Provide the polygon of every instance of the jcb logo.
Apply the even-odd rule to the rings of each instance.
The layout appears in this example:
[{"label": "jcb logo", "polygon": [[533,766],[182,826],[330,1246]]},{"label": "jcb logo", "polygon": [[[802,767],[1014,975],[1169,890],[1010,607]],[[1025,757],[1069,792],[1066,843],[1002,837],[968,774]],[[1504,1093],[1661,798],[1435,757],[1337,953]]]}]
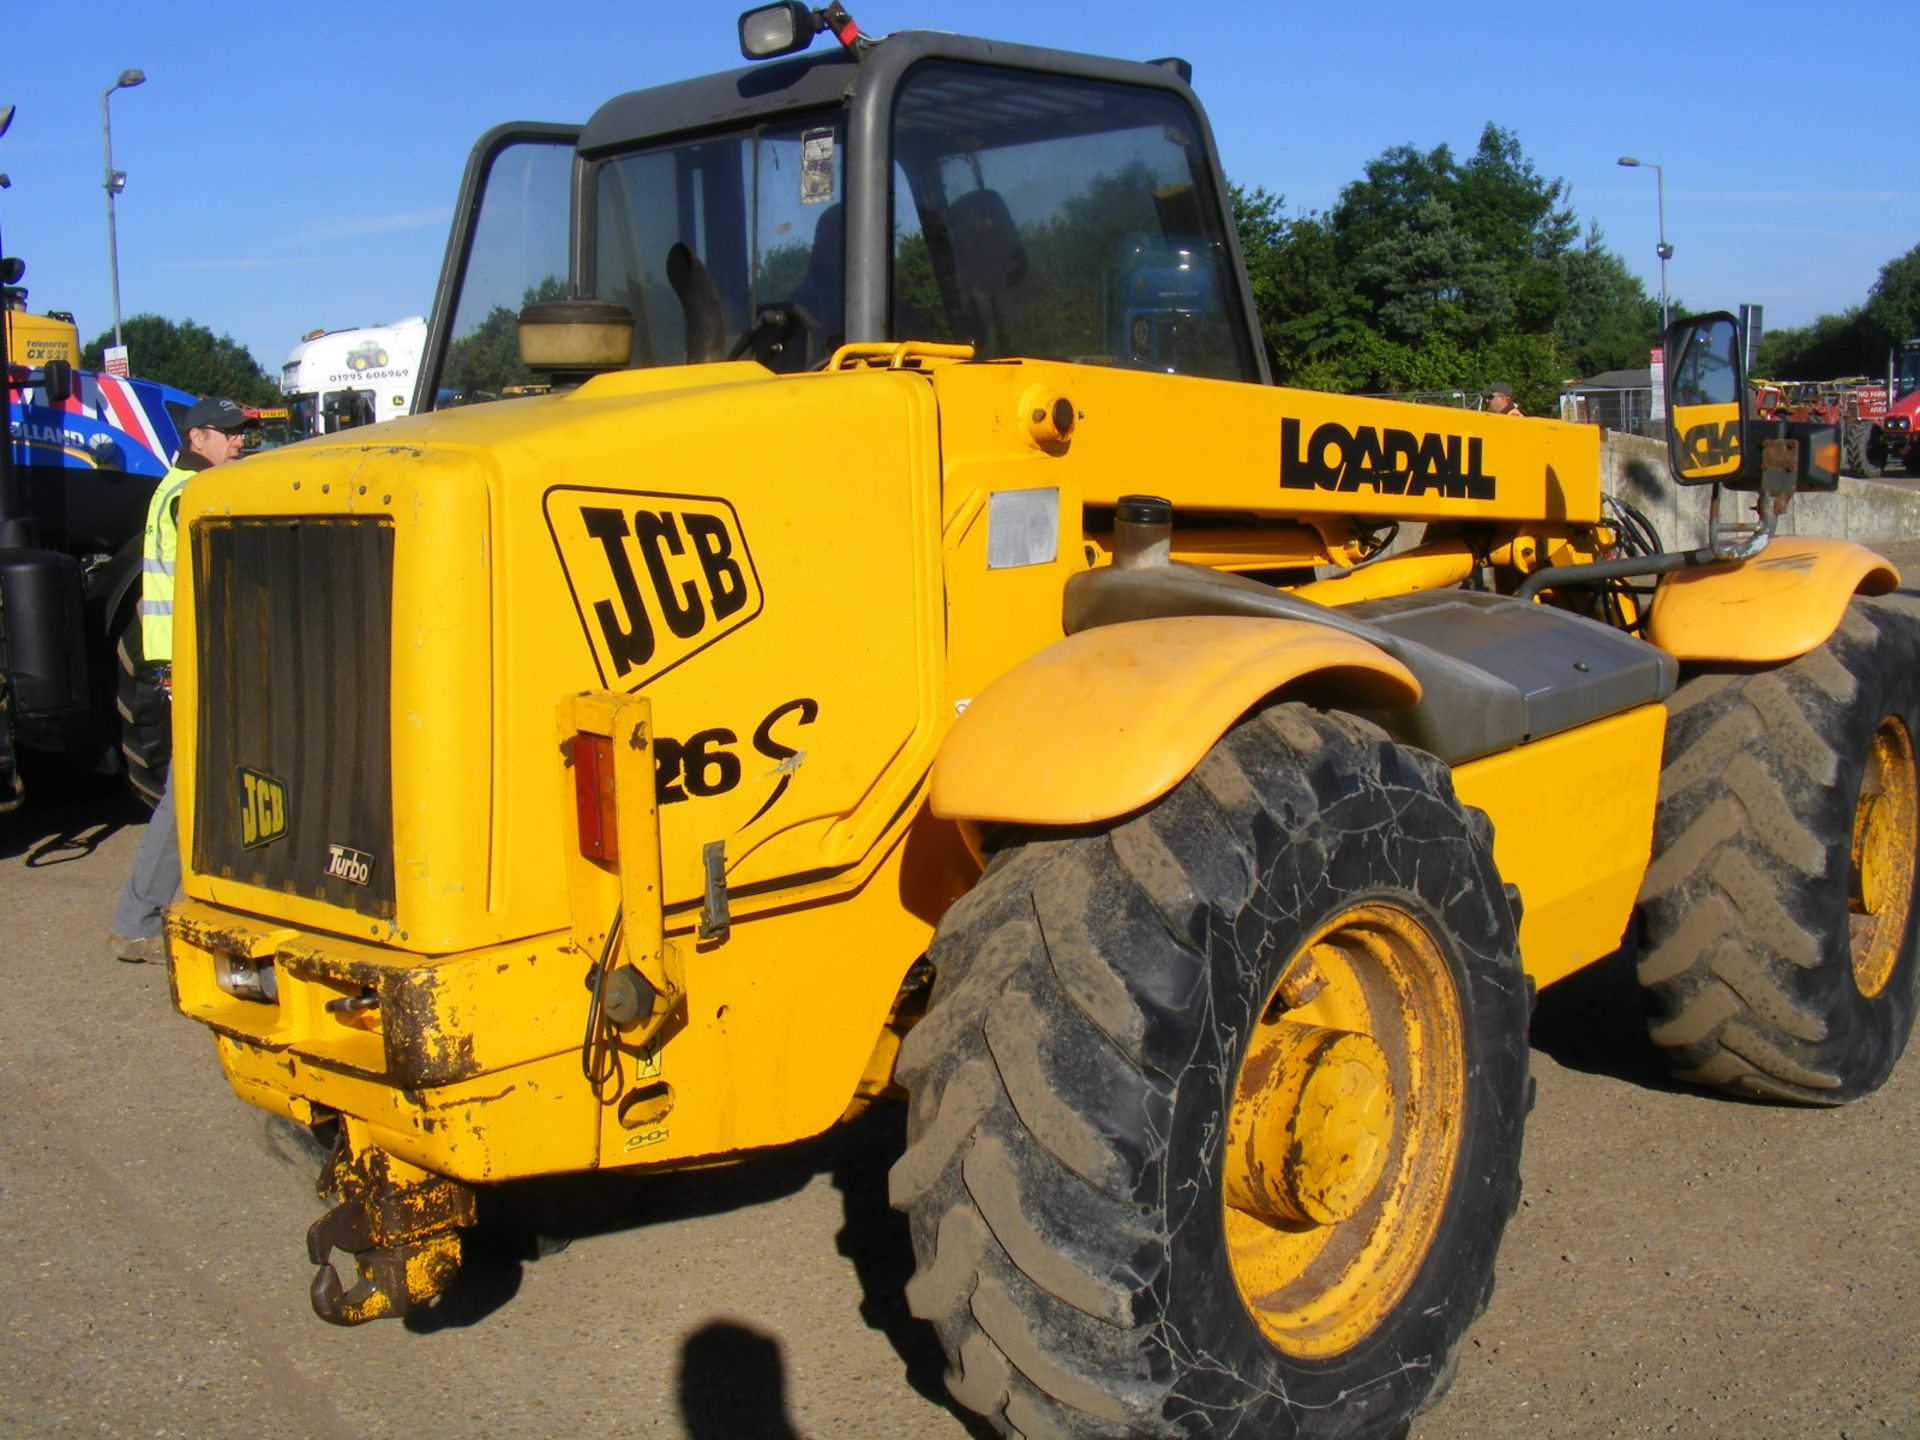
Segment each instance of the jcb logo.
[{"label": "jcb logo", "polygon": [[728,503],[716,498],[561,487],[547,493],[544,510],[603,684],[632,691],[757,616],[763,596],[737,516]]},{"label": "jcb logo", "polygon": [[1693,427],[1682,435],[1681,450],[1684,462],[1689,466],[1716,467],[1738,458],[1740,452],[1737,421],[1718,424],[1710,423]]},{"label": "jcb logo", "polygon": [[1739,468],[1741,457],[1741,424],[1737,407],[1730,405],[1675,407],[1673,422],[1678,435],[1676,456],[1679,473],[1687,479],[1703,478],[1734,473]]},{"label": "jcb logo", "polygon": [[243,848],[256,848],[279,838],[286,833],[288,825],[287,791],[283,782],[262,772],[240,766],[237,773],[240,796],[241,824]]}]

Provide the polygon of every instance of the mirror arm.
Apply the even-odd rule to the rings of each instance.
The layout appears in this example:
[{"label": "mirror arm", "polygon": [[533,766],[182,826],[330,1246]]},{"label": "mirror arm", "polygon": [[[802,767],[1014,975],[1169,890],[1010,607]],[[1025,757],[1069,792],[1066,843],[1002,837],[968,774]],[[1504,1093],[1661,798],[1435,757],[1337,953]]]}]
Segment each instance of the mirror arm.
[{"label": "mirror arm", "polygon": [[1664,574],[1713,562],[1718,557],[1710,548],[1697,550],[1665,552],[1569,565],[1549,566],[1528,574],[1513,591],[1514,599],[1530,600],[1543,590]]},{"label": "mirror arm", "polygon": [[1725,487],[1717,480],[1712,485],[1706,545],[1699,549],[1634,556],[1571,565],[1549,566],[1526,575],[1513,592],[1515,599],[1531,600],[1544,590],[1668,573],[1712,563],[1749,561],[1763,552],[1774,537],[1778,520],[1798,487],[1800,440],[1773,438],[1761,442],[1759,484],[1752,521],[1745,524],[1722,521],[1721,508]]},{"label": "mirror arm", "polygon": [[1778,488],[1773,470],[1763,476],[1762,488],[1755,496],[1755,517],[1751,525],[1723,524],[1719,514],[1723,490],[1719,483],[1713,486],[1708,525],[1708,551],[1713,559],[1723,561],[1744,561],[1755,557],[1763,551],[1773,538],[1778,516],[1792,494],[1792,476],[1785,476],[1787,488],[1783,491]]},{"label": "mirror arm", "polygon": [[1515,599],[1530,600],[1543,590],[1668,573],[1713,563],[1748,561],[1763,552],[1775,534],[1777,520],[1794,492],[1791,471],[1769,470],[1764,473],[1762,490],[1755,495],[1756,515],[1750,526],[1723,523],[1719,514],[1724,488],[1716,482],[1711,493],[1707,545],[1697,549],[1635,556],[1570,565],[1549,566],[1526,575],[1513,592]]}]

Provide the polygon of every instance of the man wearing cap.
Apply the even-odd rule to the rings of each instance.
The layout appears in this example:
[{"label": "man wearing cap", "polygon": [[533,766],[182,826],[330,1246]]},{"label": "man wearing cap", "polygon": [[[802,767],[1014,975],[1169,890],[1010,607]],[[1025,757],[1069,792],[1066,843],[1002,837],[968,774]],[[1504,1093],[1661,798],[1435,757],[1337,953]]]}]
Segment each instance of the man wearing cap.
[{"label": "man wearing cap", "polygon": [[[169,697],[177,521],[182,489],[195,473],[233,461],[241,454],[245,430],[255,422],[237,402],[225,396],[203,397],[187,410],[179,425],[185,437],[171,469],[160,479],[151,497],[144,535],[141,597],[138,604],[143,655],[148,667],[158,670]],[[161,916],[179,886],[181,871],[169,764],[167,782],[137,850],[128,879],[115,908],[110,945],[115,958],[132,963],[165,963]]]},{"label": "man wearing cap", "polygon": [[1510,385],[1503,381],[1496,381],[1490,385],[1486,398],[1486,409],[1488,413],[1516,416],[1524,416],[1523,412],[1513,399]]}]

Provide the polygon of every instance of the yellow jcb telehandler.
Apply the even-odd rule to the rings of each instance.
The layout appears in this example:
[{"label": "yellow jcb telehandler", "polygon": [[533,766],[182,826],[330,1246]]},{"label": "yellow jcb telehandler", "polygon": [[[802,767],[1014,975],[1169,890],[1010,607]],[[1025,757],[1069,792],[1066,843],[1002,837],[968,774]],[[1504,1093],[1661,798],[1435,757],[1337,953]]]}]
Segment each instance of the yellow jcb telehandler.
[{"label": "yellow jcb telehandler", "polygon": [[556,1172],[707,1165],[816,1135],[869,1101],[905,1099],[909,1141],[890,1179],[919,1261],[908,1298],[947,1347],[952,1394],[1008,1434],[1390,1436],[1439,1393],[1488,1290],[1519,1182],[1531,993],[1615,951],[1638,909],[1655,1039],[1685,1077],[1746,1094],[1833,1105],[1881,1084],[1913,1025],[1919,626],[1890,565],[1854,544],[1771,536],[1793,491],[1834,484],[1832,434],[1750,422],[1732,319],[1684,320],[1667,337],[1675,473],[1736,505],[1700,550],[1644,554],[1603,505],[1596,429],[1274,388],[1268,380],[1213,139],[1181,63],[1133,64],[926,32],[868,40],[840,7],[769,4],[740,19],[747,69],[614,98],[582,126],[506,125],[474,151],[439,287],[414,415],[209,470],[185,490],[175,773],[188,895],[166,927],[178,1009],[206,1026],[238,1096],[336,1137],[310,1245],[318,1314],[346,1325],[431,1303],[453,1279],[478,1188]]}]

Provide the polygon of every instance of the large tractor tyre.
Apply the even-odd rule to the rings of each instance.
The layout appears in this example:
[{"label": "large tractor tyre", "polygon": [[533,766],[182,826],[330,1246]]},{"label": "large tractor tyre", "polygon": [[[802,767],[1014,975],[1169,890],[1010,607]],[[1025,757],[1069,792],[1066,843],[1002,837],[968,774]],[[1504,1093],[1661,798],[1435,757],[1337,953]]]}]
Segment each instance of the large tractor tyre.
[{"label": "large tractor tyre", "polygon": [[909,1215],[918,1268],[908,1301],[941,1334],[954,1396],[1011,1435],[1391,1437],[1444,1388],[1463,1337],[1489,1296],[1498,1241],[1518,1198],[1521,1136],[1528,1095],[1527,987],[1518,964],[1514,912],[1491,859],[1491,825],[1455,799],[1446,767],[1362,722],[1287,704],[1238,724],[1166,798],[1105,830],[1034,835],[995,856],[979,884],[944,917],[930,954],[938,972],[928,1016],[906,1038],[899,1069],[911,1096],[907,1150],[891,1172],[891,1200]]},{"label": "large tractor tyre", "polygon": [[116,706],[120,721],[119,744],[128,786],[150,807],[157,806],[164,790],[171,756],[171,703],[157,677],[143,664],[139,621],[137,616],[121,627],[115,647],[118,668]]},{"label": "large tractor tyre", "polygon": [[1651,1036],[1679,1077],[1746,1096],[1832,1106],[1866,1095],[1886,1080],[1909,1038],[1920,988],[1916,959],[1916,735],[1920,735],[1920,601],[1897,594],[1854,600],[1829,641],[1791,664],[1767,672],[1702,675],[1684,684],[1671,700],[1652,861],[1641,893],[1646,939],[1638,974],[1649,992]]},{"label": "large tractor tyre", "polygon": [[1845,474],[1868,479],[1880,478],[1884,456],[1876,457],[1872,441],[1873,428],[1869,423],[1858,421],[1842,421],[1844,439],[1843,470]]}]

